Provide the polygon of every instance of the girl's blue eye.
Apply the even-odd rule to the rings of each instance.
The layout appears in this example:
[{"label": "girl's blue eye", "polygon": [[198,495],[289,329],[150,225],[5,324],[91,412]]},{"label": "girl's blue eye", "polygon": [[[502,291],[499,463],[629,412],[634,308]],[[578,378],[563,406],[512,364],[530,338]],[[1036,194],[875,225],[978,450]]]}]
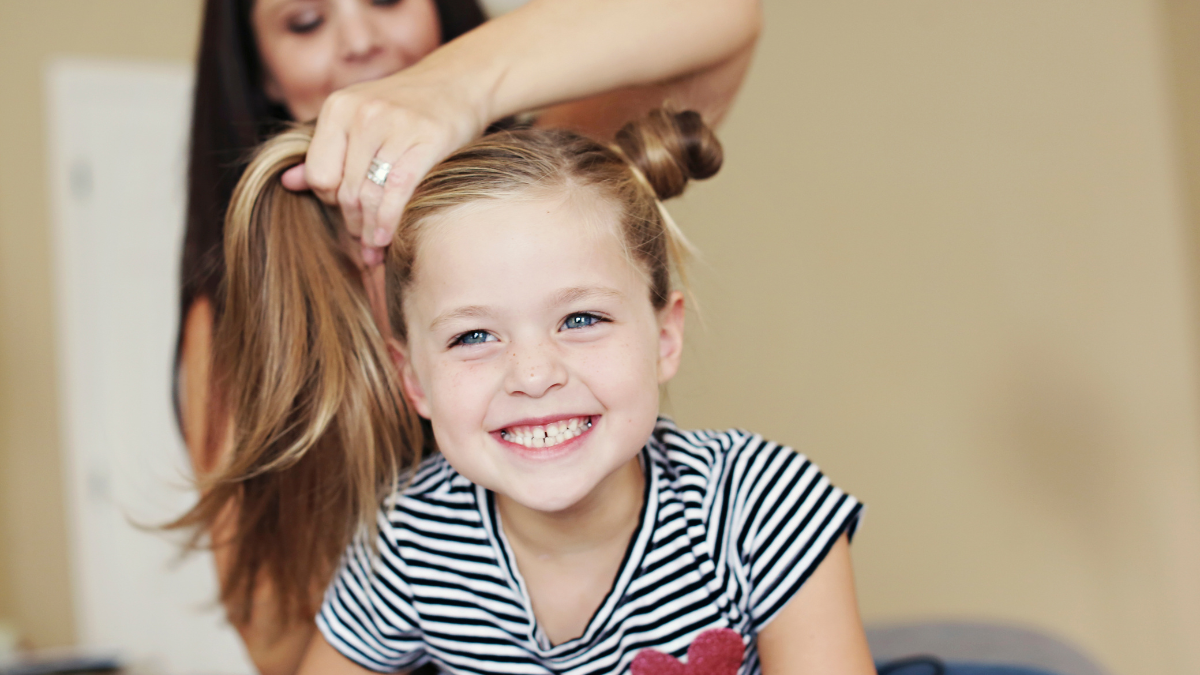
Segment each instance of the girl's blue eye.
[{"label": "girl's blue eye", "polygon": [[587,313],[577,313],[569,316],[564,320],[562,327],[567,330],[573,329],[584,328],[590,326],[605,320],[595,314]]},{"label": "girl's blue eye", "polygon": [[472,345],[481,344],[495,339],[491,333],[483,330],[473,330],[462,334],[455,339],[453,345]]}]

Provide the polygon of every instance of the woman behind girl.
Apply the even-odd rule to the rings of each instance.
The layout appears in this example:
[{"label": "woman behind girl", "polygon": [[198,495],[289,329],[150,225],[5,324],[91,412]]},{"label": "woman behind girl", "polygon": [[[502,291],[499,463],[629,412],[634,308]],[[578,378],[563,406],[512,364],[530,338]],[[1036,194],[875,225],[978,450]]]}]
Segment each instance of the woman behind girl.
[{"label": "woman behind girl", "polygon": [[[721,165],[720,147],[697,114],[657,112],[620,130],[612,147],[564,131],[530,130],[496,133],[469,145],[435,167],[415,190],[385,261],[388,325],[377,329],[337,213],[311,196],[282,190],[278,176],[304,158],[310,132],[293,131],[266,144],[239,184],[226,226],[228,284],[215,349],[232,420],[232,458],[193,512],[193,522],[211,523],[239,498],[237,559],[228,580],[248,604],[260,575],[292,580],[291,588],[310,588],[328,575],[325,546],[348,547],[317,617],[322,636],[311,644],[300,672],[406,671],[430,663],[449,672],[620,673],[646,647],[683,657],[694,636],[709,628],[732,628],[746,643],[742,673],[873,673],[856,606],[848,547],[861,508],[800,454],[742,431],[684,432],[659,416],[659,390],[678,370],[683,342],[684,299],[676,284],[688,245],[659,202],[681,193],[689,180],[711,176]],[[300,532],[279,529],[296,514],[302,514]],[[415,466],[426,443],[436,449]]]}]

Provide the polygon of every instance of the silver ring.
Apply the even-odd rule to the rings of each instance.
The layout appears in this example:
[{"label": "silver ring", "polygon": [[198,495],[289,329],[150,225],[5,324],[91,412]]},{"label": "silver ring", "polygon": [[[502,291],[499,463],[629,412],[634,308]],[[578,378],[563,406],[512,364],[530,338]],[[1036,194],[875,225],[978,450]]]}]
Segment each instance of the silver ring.
[{"label": "silver ring", "polygon": [[371,162],[370,167],[367,173],[367,178],[372,182],[381,187],[385,186],[388,175],[393,165],[375,158]]}]

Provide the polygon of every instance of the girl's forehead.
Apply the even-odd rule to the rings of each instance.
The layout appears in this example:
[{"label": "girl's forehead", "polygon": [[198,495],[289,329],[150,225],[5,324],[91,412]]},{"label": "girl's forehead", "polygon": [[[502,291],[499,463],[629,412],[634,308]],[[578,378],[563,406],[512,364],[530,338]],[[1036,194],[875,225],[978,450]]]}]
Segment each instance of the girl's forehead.
[{"label": "girl's forehead", "polygon": [[446,254],[445,246],[473,249],[486,242],[498,249],[521,239],[521,245],[537,247],[542,241],[555,241],[557,246],[575,246],[584,248],[596,255],[614,251],[627,258],[620,220],[620,210],[616,204],[593,189],[576,188],[567,190],[528,190],[503,197],[478,199],[445,210],[422,223],[418,234],[414,272],[432,259]]},{"label": "girl's forehead", "polygon": [[520,198],[481,200],[456,207],[422,224],[412,276],[414,289],[439,289],[456,293],[493,292],[503,288],[515,292],[535,293],[538,288],[576,282],[613,285],[646,284],[645,275],[627,254],[621,235],[618,209],[607,200],[560,194]]},{"label": "girl's forehead", "polygon": [[508,215],[520,216],[534,209],[551,214],[564,225],[585,225],[616,234],[619,228],[620,209],[614,200],[601,193],[598,188],[570,184],[551,186],[539,186],[472,200],[446,209],[429,219],[422,229],[458,223],[483,217],[503,219]]}]

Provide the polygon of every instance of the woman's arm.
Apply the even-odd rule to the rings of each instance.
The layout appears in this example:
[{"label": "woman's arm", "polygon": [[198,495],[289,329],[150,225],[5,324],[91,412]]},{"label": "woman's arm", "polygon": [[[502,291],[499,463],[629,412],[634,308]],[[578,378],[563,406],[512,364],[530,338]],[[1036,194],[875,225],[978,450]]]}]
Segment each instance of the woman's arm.
[{"label": "woman's arm", "polygon": [[[631,118],[665,101],[700,111],[711,122],[719,120],[730,104],[748,66],[761,23],[759,0],[536,0],[439,48],[416,65],[384,79],[356,85],[332,94],[323,105],[305,170],[290,173],[284,181],[292,188],[312,187],[325,201],[342,205],[349,231],[371,247],[388,243],[409,195],[426,172],[440,160],[480,134],[489,123],[516,113],[562,105],[547,111],[545,122],[600,134],[610,134]],[[393,166],[382,188],[365,179],[373,158]],[[379,259],[377,254],[367,254],[369,263]]]},{"label": "woman's arm", "polygon": [[[451,55],[455,49],[495,53],[507,46],[505,58],[492,61],[483,82],[495,82],[490,102],[492,120],[522,111],[575,101],[588,107],[564,106],[571,112],[547,111],[584,130],[599,133],[614,133],[623,123],[668,100],[681,108],[699,110],[710,124],[720,121],[736,93],[749,62],[762,23],[758,0],[534,0],[522,8],[489,23],[433,56]],[[479,44],[466,44],[470,36]]]},{"label": "woman's arm", "polygon": [[217,466],[218,459],[207,444],[209,391],[213,329],[213,313],[211,301],[202,295],[193,302],[184,319],[179,364],[180,408],[181,426],[194,474],[199,477],[209,473]]},{"label": "woman's arm", "polygon": [[[208,444],[211,376],[211,353],[213,330],[213,311],[210,299],[202,297],[195,301],[185,317],[180,358],[181,418],[184,436],[195,475],[202,476],[210,473],[220,466],[229,450],[226,444]],[[316,631],[314,622],[285,621],[280,612],[273,584],[265,577],[256,584],[250,621],[234,624],[244,642],[250,657],[258,671],[264,675],[288,675],[295,672],[307,646]],[[232,541],[236,522],[236,505],[231,504],[209,529],[218,579],[224,579],[234,558],[232,545],[224,542]]]},{"label": "woman's arm", "polygon": [[874,675],[875,671],[858,612],[847,536],[843,534],[815,571],[783,609],[758,635],[757,645],[764,675]]}]

